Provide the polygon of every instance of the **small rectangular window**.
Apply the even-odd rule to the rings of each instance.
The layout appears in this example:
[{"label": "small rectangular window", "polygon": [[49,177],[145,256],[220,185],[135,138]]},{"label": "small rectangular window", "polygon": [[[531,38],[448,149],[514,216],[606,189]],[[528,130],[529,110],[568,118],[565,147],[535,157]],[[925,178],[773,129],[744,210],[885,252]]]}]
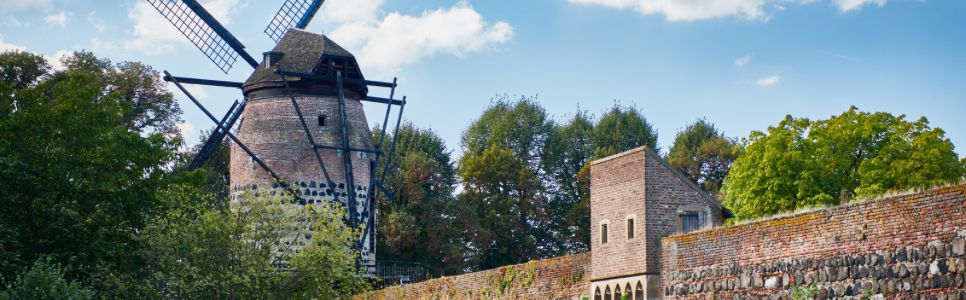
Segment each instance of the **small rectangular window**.
[{"label": "small rectangular window", "polygon": [[635,235],[634,228],[634,219],[627,219],[627,238],[629,239],[633,239]]},{"label": "small rectangular window", "polygon": [[318,116],[318,126],[322,127],[326,126],[326,115],[322,114],[321,114],[319,115]]},{"label": "small rectangular window", "polygon": [[685,233],[694,231],[699,230],[702,226],[699,214],[692,212],[684,213],[680,215],[682,227],[681,229],[682,233]]},{"label": "small rectangular window", "polygon": [[601,242],[602,244],[606,244],[607,243],[608,231],[608,225],[606,224],[602,224],[601,227]]}]

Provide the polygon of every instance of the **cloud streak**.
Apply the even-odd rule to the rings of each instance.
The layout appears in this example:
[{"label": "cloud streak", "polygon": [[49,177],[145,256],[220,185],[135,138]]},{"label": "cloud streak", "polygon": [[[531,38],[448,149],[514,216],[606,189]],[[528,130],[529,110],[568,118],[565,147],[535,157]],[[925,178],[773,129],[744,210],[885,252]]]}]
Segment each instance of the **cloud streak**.
[{"label": "cloud streak", "polygon": [[757,80],[756,84],[764,87],[773,86],[777,84],[781,81],[781,76],[775,75],[771,75],[773,76],[764,77]]},{"label": "cloud streak", "polygon": [[859,9],[863,6],[870,5],[875,5],[880,7],[886,4],[886,0],[833,0],[833,5],[837,7],[841,12],[847,12]]},{"label": "cloud streak", "polygon": [[[766,21],[770,19],[773,12],[786,10],[789,4],[795,4],[804,5],[818,2],[814,0],[690,0],[686,1],[680,0],[566,0],[570,3],[608,7],[623,10],[631,10],[644,15],[662,15],[669,21],[693,21],[729,17],[735,17],[740,19]],[[855,10],[867,5],[883,6],[887,0],[831,0],[832,5],[842,12],[847,12]]]},{"label": "cloud streak", "polygon": [[830,52],[823,52],[824,54],[839,58],[846,60],[853,61],[859,61],[856,58],[848,56],[841,54]]},{"label": "cloud streak", "polygon": [[735,59],[734,64],[736,67],[742,67],[746,65],[751,61],[753,54],[749,54],[742,56]]},{"label": "cloud streak", "polygon": [[49,25],[54,26],[58,26],[62,28],[65,28],[72,15],[66,12],[62,11],[55,14],[49,14],[44,17],[44,22]]}]

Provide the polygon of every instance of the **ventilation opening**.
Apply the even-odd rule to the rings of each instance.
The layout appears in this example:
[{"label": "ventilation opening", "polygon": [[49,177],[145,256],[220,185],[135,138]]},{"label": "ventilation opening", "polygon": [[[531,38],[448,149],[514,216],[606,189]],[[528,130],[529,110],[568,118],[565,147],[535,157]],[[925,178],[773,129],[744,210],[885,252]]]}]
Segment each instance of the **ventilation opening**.
[{"label": "ventilation opening", "polygon": [[326,117],[327,116],[323,114],[319,114],[321,115],[318,115],[318,126],[322,127],[327,126]]}]

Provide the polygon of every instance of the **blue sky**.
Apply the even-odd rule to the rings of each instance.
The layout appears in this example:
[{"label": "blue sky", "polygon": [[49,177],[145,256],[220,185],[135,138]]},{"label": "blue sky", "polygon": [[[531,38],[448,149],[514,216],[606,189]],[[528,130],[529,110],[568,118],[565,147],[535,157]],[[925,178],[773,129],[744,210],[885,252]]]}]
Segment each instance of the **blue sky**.
[{"label": "blue sky", "polygon": [[[962,155],[966,140],[966,1],[830,0],[710,0],[690,1],[634,0],[423,1],[375,0],[328,0],[308,30],[325,33],[357,55],[369,79],[390,81],[394,75],[400,79],[397,94],[409,96],[405,118],[422,127],[434,128],[457,153],[461,131],[499,94],[537,97],[550,113],[562,121],[579,108],[598,115],[616,102],[640,108],[659,133],[659,147],[668,148],[678,130],[698,118],[705,117],[731,136],[743,137],[753,130],[763,130],[788,115],[823,119],[855,105],[864,110],[906,114],[911,120],[925,115],[933,126],[942,127]],[[22,49],[54,58],[73,50],[86,49],[116,61],[138,60],[181,76],[244,81],[251,69],[241,62],[228,74],[223,74],[142,1],[0,0],[0,49]],[[243,41],[254,56],[272,47],[271,41],[261,32],[282,1],[212,0],[202,2]],[[209,108],[221,114],[240,93],[236,90],[206,87],[193,90]],[[176,92],[185,111],[185,133],[193,143],[199,130],[212,126],[197,109]],[[381,122],[382,107],[367,106],[370,123]],[[386,90],[373,90],[373,96],[386,96]]]}]

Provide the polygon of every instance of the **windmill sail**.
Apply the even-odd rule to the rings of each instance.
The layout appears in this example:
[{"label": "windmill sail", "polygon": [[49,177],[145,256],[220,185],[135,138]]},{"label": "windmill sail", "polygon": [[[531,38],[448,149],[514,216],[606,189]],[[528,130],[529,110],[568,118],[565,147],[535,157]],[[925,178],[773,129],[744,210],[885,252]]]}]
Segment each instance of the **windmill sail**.
[{"label": "windmill sail", "polygon": [[146,0],[153,6],[190,41],[226,74],[240,57],[254,67],[259,64],[243,49],[246,48],[195,0]]},{"label": "windmill sail", "polygon": [[264,31],[266,34],[276,42],[278,42],[288,29],[293,28],[305,29],[309,23],[321,6],[324,0],[286,0],[280,8],[273,19]]}]

